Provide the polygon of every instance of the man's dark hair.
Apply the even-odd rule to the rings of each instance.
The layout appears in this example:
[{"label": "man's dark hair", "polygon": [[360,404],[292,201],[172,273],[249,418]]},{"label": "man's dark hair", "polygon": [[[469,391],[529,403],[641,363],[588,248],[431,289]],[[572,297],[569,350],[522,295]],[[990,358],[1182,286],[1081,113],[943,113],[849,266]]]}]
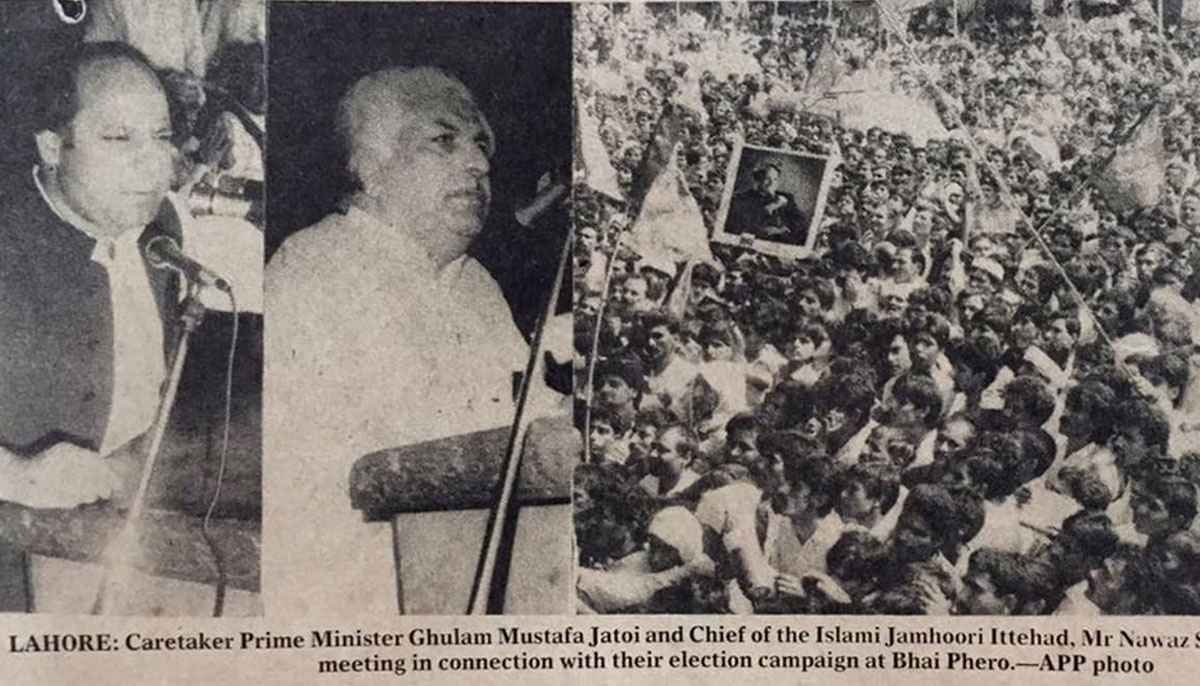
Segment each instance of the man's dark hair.
[{"label": "man's dark hair", "polygon": [[968,563],[967,575],[984,575],[990,580],[998,596],[1012,596],[1017,600],[1012,614],[1020,614],[1023,607],[1032,602],[1044,599],[1054,591],[1054,578],[1044,566],[1015,552],[986,548],[982,548],[972,553]]},{"label": "man's dark hair", "polygon": [[1019,426],[1039,427],[1049,420],[1055,409],[1055,397],[1045,382],[1035,376],[1023,375],[1016,378],[1004,388],[1004,409]]},{"label": "man's dark hair", "polygon": [[895,504],[899,495],[900,477],[897,471],[889,466],[874,464],[855,463],[847,466],[838,472],[835,482],[835,491],[839,493],[851,484],[861,484],[868,498],[879,503],[881,515],[888,513]]},{"label": "man's dark hair", "polygon": [[747,412],[743,412],[732,417],[725,425],[725,431],[728,436],[738,432],[749,431],[763,431],[765,422],[758,415]]},{"label": "man's dark hair", "polygon": [[941,485],[921,484],[912,489],[904,502],[901,518],[906,512],[922,516],[932,529],[940,547],[944,548],[948,545],[958,545],[970,541],[982,528],[985,515],[983,500],[977,493],[961,489],[951,490]]},{"label": "man's dark hair", "polygon": [[1144,493],[1161,501],[1169,516],[1172,533],[1188,529],[1197,514],[1197,487],[1183,476],[1164,475],[1145,478],[1135,487]]},{"label": "man's dark hair", "polygon": [[895,402],[900,404],[911,403],[922,413],[923,421],[926,428],[934,428],[938,423],[942,409],[942,399],[940,391],[932,378],[918,373],[906,372],[897,378],[892,390],[893,398]]}]

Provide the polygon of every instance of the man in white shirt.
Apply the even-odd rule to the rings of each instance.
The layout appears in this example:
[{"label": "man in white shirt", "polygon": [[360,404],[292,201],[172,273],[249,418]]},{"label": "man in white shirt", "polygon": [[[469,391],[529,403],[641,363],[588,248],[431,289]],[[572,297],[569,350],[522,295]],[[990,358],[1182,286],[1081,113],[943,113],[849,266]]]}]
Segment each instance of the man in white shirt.
[{"label": "man in white shirt", "polygon": [[[496,282],[467,251],[484,224],[490,200],[489,169],[494,140],[490,128],[464,85],[444,71],[422,67],[382,69],[359,80],[340,102],[337,124],[347,146],[349,170],[361,186],[345,209],[290,237],[270,262],[266,276],[265,483],[272,512],[265,529],[264,583],[271,612],[350,615],[397,612],[392,530],[386,523],[365,523],[348,499],[348,478],[353,461],[368,452],[505,425],[514,419],[513,375],[524,367],[528,350]],[[466,556],[445,542],[483,528],[486,512],[430,513],[396,531],[404,557],[406,611],[452,611],[467,598],[425,597],[420,588],[432,580],[469,588],[477,550]]]}]

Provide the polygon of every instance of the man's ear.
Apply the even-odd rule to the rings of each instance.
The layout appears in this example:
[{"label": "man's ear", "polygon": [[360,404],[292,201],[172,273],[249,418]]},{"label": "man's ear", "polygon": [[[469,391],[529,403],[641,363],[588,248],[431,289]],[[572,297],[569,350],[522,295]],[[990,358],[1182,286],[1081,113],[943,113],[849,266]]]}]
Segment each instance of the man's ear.
[{"label": "man's ear", "polygon": [[52,168],[59,165],[63,143],[62,137],[57,133],[47,130],[43,130],[35,133],[35,140],[39,158],[41,165],[45,168]]}]

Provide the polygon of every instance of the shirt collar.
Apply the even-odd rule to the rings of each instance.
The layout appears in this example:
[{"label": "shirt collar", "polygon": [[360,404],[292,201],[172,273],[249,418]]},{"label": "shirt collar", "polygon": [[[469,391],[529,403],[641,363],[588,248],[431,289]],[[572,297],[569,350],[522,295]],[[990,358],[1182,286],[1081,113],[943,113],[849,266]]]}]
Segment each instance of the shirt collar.
[{"label": "shirt collar", "polygon": [[463,254],[439,269],[437,265],[426,249],[408,233],[405,227],[397,226],[379,217],[369,210],[369,200],[361,200],[352,199],[345,205],[345,215],[350,222],[368,238],[361,245],[375,253],[380,243],[369,239],[372,234],[379,234],[386,245],[390,246],[388,253],[393,257],[401,260],[403,265],[413,273],[436,279],[448,278],[460,273],[470,259],[469,254]]},{"label": "shirt collar", "polygon": [[141,231],[132,228],[116,236],[107,235],[94,224],[74,211],[64,200],[59,192],[44,185],[40,178],[41,167],[35,165],[31,171],[35,185],[44,202],[58,218],[95,243],[91,260],[103,264],[109,264],[115,259],[118,246],[137,241]]}]

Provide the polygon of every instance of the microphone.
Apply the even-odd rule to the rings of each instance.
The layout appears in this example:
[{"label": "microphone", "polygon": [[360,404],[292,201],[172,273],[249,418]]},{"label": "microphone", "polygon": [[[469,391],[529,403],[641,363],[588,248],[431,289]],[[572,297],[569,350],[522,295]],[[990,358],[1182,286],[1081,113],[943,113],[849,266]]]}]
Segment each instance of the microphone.
[{"label": "microphone", "polygon": [[231,292],[231,285],[218,275],[184,254],[178,243],[168,236],[157,236],[148,241],[144,249],[145,257],[154,268],[169,269],[177,272],[193,283],[202,286],[210,286],[227,293]]}]

